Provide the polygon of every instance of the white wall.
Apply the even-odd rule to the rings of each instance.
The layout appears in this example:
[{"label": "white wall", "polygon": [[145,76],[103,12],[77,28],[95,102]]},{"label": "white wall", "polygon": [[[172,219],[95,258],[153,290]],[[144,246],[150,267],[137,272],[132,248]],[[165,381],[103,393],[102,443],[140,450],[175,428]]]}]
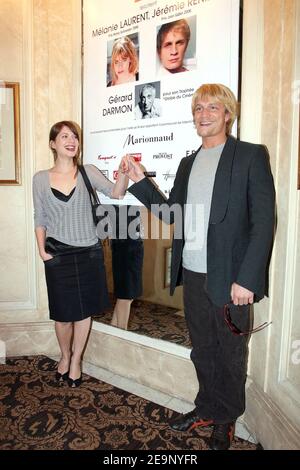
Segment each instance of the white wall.
[{"label": "white wall", "polygon": [[[300,339],[300,250],[299,193],[296,186],[299,118],[299,104],[292,101],[294,80],[299,80],[299,30],[299,0],[244,0],[244,36],[241,137],[249,141],[265,143],[269,149],[277,193],[278,225],[270,274],[270,300],[265,300],[255,307],[255,323],[271,319],[272,326],[252,337],[245,421],[266,449],[300,448],[300,369],[294,347]],[[21,142],[22,182],[20,186],[0,186],[0,338],[6,342],[8,354],[55,353],[57,349],[52,323],[48,321],[47,303],[43,267],[36,254],[33,226],[31,191],[31,181],[34,171],[51,166],[52,159],[47,147],[49,127],[56,121],[63,119],[80,120],[80,93],[81,87],[80,64],[80,13],[80,0],[0,0],[0,80],[21,82]],[[297,38],[298,50],[294,49]],[[195,385],[193,377],[191,387]]]},{"label": "white wall", "polygon": [[300,236],[299,201],[300,191],[297,191],[298,148],[299,128],[299,103],[293,102],[295,80],[299,78],[299,34],[300,30],[299,13],[299,1],[287,0],[245,0],[245,11],[241,135],[242,139],[264,143],[269,149],[277,196],[277,212],[278,222],[270,272],[270,299],[262,301],[254,310],[256,325],[267,320],[272,321],[272,325],[264,331],[253,336],[251,340],[251,348],[246,412],[245,421],[266,449],[300,449],[300,341],[298,345],[298,363],[295,362],[295,341],[300,340],[300,323],[299,308],[300,301],[299,282],[300,258],[298,247]]},{"label": "white wall", "polygon": [[[21,184],[17,186],[0,186],[0,320],[1,324],[48,321],[48,307],[42,261],[38,260],[35,244],[33,224],[33,208],[31,192],[32,175],[37,171],[51,166],[52,158],[48,149],[48,135],[51,125],[56,121],[64,119],[72,119],[79,122],[81,113],[81,11],[80,0],[49,1],[29,0],[0,0],[0,80],[20,82],[20,93],[21,169]],[[18,336],[20,355],[22,352],[22,342]],[[29,323],[22,331],[30,328]],[[39,347],[43,350],[43,341]],[[49,331],[53,330],[52,323]]]}]

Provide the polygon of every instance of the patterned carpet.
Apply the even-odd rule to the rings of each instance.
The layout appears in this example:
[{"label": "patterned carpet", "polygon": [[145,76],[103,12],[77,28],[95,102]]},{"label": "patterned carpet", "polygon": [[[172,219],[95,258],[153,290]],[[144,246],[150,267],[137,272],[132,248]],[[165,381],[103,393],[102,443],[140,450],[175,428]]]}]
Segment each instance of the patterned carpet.
[{"label": "patterned carpet", "polygon": [[[26,356],[17,358],[8,358],[5,364],[0,364],[0,450],[95,450],[150,450],[207,450],[206,440],[210,433],[209,429],[196,429],[188,433],[175,432],[169,428],[168,423],[171,417],[178,414],[171,410],[124,391],[84,374],[82,385],[74,390],[66,385],[59,386],[55,381],[55,362],[44,356]],[[256,446],[235,437],[231,450],[255,450]]]},{"label": "patterned carpet", "polygon": [[[187,347],[191,347],[187,326],[183,316],[177,314],[177,309],[141,300],[134,300],[131,307],[131,312],[129,321],[128,330],[143,335],[154,338],[156,338],[175,343]],[[113,307],[100,316],[93,317],[94,321],[97,321],[109,324],[111,320]],[[111,304],[114,305],[115,301],[112,297],[111,300]]]}]

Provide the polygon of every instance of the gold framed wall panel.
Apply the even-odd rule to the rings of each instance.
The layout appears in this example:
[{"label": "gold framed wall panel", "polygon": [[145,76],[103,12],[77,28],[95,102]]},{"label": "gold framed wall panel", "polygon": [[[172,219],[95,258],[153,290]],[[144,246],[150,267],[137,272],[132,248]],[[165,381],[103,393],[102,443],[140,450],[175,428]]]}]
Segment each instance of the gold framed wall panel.
[{"label": "gold framed wall panel", "polygon": [[16,82],[10,82],[0,81],[0,185],[16,185],[20,184],[20,177],[21,173],[20,168],[20,85]]}]

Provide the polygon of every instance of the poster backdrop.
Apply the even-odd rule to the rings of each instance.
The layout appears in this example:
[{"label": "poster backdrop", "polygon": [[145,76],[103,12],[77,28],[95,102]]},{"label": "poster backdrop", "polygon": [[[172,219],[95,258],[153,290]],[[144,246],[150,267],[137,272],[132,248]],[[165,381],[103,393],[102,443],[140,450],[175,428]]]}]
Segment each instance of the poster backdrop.
[{"label": "poster backdrop", "polygon": [[[201,142],[194,129],[191,111],[191,96],[202,83],[217,82],[227,85],[237,94],[238,82],[239,6],[239,0],[189,0],[179,1],[155,0],[83,0],[84,39],[84,83],[83,110],[84,162],[95,164],[110,180],[115,180],[120,160],[125,153],[132,153],[154,176],[154,180],[167,197],[171,189],[177,168],[181,159],[198,148]],[[122,202],[128,204],[138,203],[129,193]],[[101,195],[102,202],[113,202]]]}]

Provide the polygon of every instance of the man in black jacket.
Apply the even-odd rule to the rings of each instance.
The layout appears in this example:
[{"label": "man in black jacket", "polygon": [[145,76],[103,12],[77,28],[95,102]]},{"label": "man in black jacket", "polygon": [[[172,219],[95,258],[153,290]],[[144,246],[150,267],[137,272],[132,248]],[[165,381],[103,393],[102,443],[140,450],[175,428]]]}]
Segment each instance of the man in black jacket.
[{"label": "man in black jacket", "polygon": [[[129,190],[151,210],[156,211],[159,204],[178,205],[182,209],[184,234],[176,238],[179,221],[176,227],[176,216],[169,219],[174,225],[174,236],[172,248],[171,277],[171,294],[183,280],[184,308],[192,344],[191,358],[195,367],[199,384],[199,391],[196,397],[194,410],[175,419],[171,424],[172,429],[185,431],[193,427],[213,425],[213,430],[209,443],[211,449],[229,449],[233,437],[235,420],[245,411],[246,356],[250,329],[249,305],[263,298],[267,292],[266,279],[267,267],[273,238],[274,224],[275,191],[267,153],[264,146],[239,141],[231,136],[231,129],[237,113],[237,102],[231,90],[221,84],[204,84],[196,91],[192,99],[192,112],[198,135],[202,138],[202,146],[192,155],[181,160],[170,196],[167,201],[144,174],[140,166],[129,157],[124,157],[123,164],[129,176],[135,183]],[[192,216],[198,206],[201,217]]]}]

